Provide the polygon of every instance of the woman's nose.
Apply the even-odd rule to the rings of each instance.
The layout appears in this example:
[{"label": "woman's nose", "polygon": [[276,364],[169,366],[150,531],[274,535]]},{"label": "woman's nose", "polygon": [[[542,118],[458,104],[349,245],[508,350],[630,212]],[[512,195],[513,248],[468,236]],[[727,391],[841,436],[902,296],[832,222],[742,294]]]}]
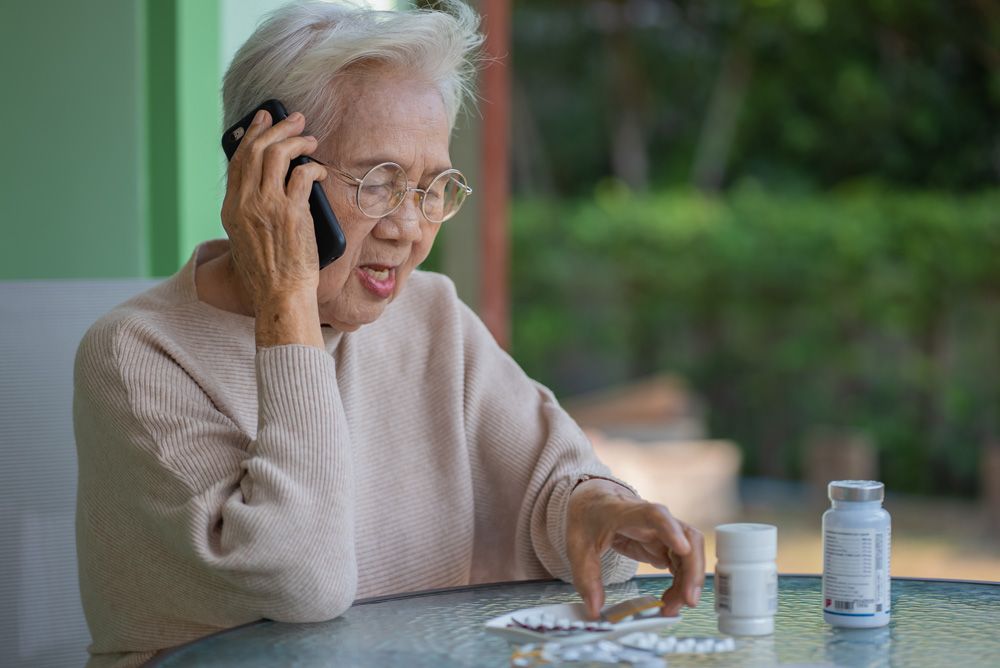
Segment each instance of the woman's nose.
[{"label": "woman's nose", "polygon": [[422,239],[420,199],[421,193],[417,191],[408,191],[397,209],[387,216],[383,217],[375,227],[374,232],[378,238],[390,239],[403,242],[416,243]]}]

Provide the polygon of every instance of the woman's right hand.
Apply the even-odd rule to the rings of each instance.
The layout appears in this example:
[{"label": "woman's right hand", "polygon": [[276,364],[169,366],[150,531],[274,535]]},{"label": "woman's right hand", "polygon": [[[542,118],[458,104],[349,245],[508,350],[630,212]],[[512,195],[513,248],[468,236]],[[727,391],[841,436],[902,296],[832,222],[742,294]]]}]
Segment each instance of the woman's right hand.
[{"label": "woman's right hand", "polygon": [[308,200],[313,182],[326,179],[326,168],[315,162],[296,166],[286,187],[285,180],[290,162],[295,157],[313,152],[317,147],[316,138],[300,135],[305,125],[303,114],[296,112],[274,126],[269,114],[263,110],[258,112],[230,162],[226,193],[222,208],[222,223],[230,239],[233,262],[251,302],[256,320],[257,345],[265,347],[293,343],[324,346],[319,324],[316,292],[319,278],[318,253]]}]

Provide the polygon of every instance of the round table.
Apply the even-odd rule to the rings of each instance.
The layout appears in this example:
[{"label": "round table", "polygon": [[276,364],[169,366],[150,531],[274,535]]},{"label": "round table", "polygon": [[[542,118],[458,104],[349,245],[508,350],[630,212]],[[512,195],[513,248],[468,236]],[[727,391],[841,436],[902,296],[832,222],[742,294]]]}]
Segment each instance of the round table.
[{"label": "round table", "polygon": [[[226,631],[165,652],[146,664],[147,668],[267,667],[308,668],[318,667],[505,668],[511,665],[512,645],[483,627],[485,621],[514,609],[580,600],[571,585],[553,580],[476,586],[400,595],[358,602],[339,618],[322,623],[298,624],[262,621]],[[734,652],[709,655],[668,655],[669,666],[843,666],[853,668],[945,666],[955,668],[1000,667],[1000,583],[909,579],[892,579],[892,619],[888,627],[866,630],[837,629],[823,623],[821,611],[821,580],[818,576],[780,576],[776,632],[768,637],[740,639]],[[721,636],[716,626],[712,577],[708,577],[700,606],[683,610],[683,621],[659,633],[681,637]],[[660,593],[670,584],[670,576],[641,576],[606,590],[609,604],[639,595]],[[583,668],[587,663],[562,664]]]}]

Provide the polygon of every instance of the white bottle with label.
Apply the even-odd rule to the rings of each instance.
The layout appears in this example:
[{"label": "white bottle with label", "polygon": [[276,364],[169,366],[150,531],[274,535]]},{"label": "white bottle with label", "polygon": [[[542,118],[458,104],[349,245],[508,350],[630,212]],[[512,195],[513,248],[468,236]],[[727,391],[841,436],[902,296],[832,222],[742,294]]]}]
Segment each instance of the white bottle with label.
[{"label": "white bottle with label", "polygon": [[717,562],[715,572],[715,609],[718,614],[718,628],[722,633],[744,636],[762,636],[774,633],[777,604],[777,528],[766,524],[737,523],[717,526],[715,530]]},{"label": "white bottle with label", "polygon": [[854,628],[871,628],[887,625],[890,619],[891,517],[883,508],[884,484],[874,481],[834,481],[829,484],[828,493],[833,507],[823,514],[823,615],[826,622],[834,626]]}]

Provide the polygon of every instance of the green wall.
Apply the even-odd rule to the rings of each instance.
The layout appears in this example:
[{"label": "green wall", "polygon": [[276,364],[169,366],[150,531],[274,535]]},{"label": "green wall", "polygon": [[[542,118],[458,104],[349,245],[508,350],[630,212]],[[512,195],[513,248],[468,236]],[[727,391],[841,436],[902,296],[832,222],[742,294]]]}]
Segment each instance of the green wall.
[{"label": "green wall", "polygon": [[[47,279],[164,276],[174,273],[189,257],[196,243],[225,235],[219,219],[226,161],[219,147],[221,73],[236,49],[249,35],[260,16],[284,0],[53,0],[45,3],[6,2],[0,16],[0,82],[6,98],[0,109],[3,131],[0,154],[0,279]],[[473,305],[478,299],[478,233],[474,207],[468,207],[449,228],[465,228],[441,235],[442,269],[455,277],[463,297]],[[475,182],[478,125],[474,114],[462,119],[452,147],[456,161]],[[372,4],[391,7],[393,0],[375,0]]]},{"label": "green wall", "polygon": [[0,58],[6,102],[1,106],[4,133],[0,174],[0,279],[135,277],[172,274],[187,258],[198,241],[222,235],[218,212],[222,191],[222,159],[219,147],[219,0],[106,0],[100,3],[54,0],[44,3],[6,2],[0,21]]},{"label": "green wall", "polygon": [[144,158],[141,139],[142,89],[140,24],[142,8],[132,0],[111,0],[99,3],[58,0],[40,3],[6,2],[0,20],[0,61],[3,65],[2,141],[0,175],[0,279],[21,278],[126,277],[147,274],[143,218]]}]

